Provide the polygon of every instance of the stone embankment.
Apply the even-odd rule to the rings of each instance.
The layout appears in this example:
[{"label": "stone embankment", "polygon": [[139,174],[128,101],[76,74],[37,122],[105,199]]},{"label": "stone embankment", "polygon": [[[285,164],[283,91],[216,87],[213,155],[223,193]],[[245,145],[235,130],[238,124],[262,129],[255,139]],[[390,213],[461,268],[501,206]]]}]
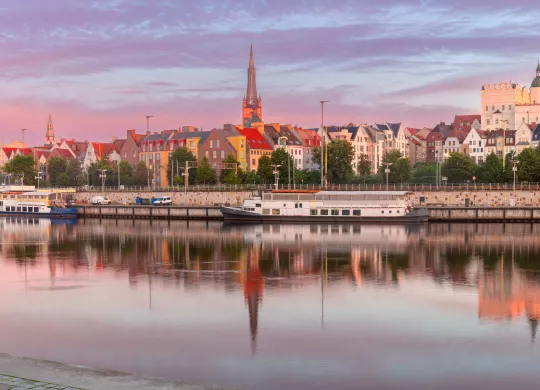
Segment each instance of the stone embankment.
[{"label": "stone embankment", "polygon": [[[113,192],[79,192],[74,195],[77,203],[89,203],[93,196],[100,195],[108,197],[115,204],[134,204],[137,197],[146,198],[170,195],[174,204],[178,205],[199,206],[217,206],[225,204],[234,205],[239,205],[246,199],[253,196],[253,191],[221,192],[150,192],[117,191]],[[468,201],[469,206],[488,207],[494,207],[510,206],[514,194],[513,191],[497,190],[491,190],[476,191],[470,190],[468,191],[424,191],[412,192],[410,196],[413,204],[417,205],[422,204],[434,206],[465,206]],[[517,190],[516,195],[516,205],[523,206],[540,206],[540,191],[530,190]]]}]

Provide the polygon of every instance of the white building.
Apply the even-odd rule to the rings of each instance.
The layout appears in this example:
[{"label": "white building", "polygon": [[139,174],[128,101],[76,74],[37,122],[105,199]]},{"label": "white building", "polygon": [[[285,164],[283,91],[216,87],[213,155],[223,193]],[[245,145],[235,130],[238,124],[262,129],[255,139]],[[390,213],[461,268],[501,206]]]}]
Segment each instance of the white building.
[{"label": "white building", "polygon": [[486,141],[485,136],[485,132],[477,129],[473,127],[464,140],[462,145],[462,149],[465,155],[469,155],[478,165],[484,162],[486,157],[485,152]]},{"label": "white building", "polygon": [[523,123],[531,124],[540,122],[540,63],[536,70],[536,76],[533,81],[530,89],[519,84],[504,82],[496,84],[489,84],[482,86],[481,97],[482,129],[491,130],[502,129],[515,130]]}]

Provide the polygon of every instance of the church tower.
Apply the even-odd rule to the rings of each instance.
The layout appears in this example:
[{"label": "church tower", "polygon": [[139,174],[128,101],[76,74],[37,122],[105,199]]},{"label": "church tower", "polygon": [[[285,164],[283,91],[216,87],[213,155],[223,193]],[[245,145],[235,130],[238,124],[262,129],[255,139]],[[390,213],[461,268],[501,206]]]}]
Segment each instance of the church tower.
[{"label": "church tower", "polygon": [[261,96],[257,94],[256,77],[256,69],[254,65],[254,58],[251,44],[250,51],[250,58],[248,70],[248,77],[247,92],[243,99],[242,122],[245,127],[250,127],[252,122],[262,122],[262,101]]},{"label": "church tower", "polygon": [[51,115],[49,115],[45,140],[45,144],[47,145],[51,145],[55,143],[55,138],[54,129],[52,121]]},{"label": "church tower", "polygon": [[531,85],[531,90],[530,88],[531,96],[531,103],[534,104],[540,104],[540,63],[538,63],[538,65],[536,69],[536,76]]}]

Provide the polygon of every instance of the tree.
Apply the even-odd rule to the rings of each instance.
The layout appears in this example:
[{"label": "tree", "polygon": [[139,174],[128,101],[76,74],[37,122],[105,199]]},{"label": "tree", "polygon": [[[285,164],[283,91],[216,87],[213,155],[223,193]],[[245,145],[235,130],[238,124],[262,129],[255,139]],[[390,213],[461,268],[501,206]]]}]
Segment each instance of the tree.
[{"label": "tree", "polygon": [[88,175],[90,179],[91,185],[100,187],[102,184],[102,178],[100,177],[104,172],[106,176],[105,183],[106,186],[113,186],[115,185],[114,181],[113,170],[111,163],[108,159],[101,159],[95,163],[91,164],[88,170]]},{"label": "tree", "polygon": [[441,171],[442,175],[447,177],[449,183],[459,183],[464,182],[468,180],[472,180],[472,178],[475,174],[477,167],[475,163],[470,156],[464,155],[460,153],[451,153],[449,158],[443,163]]},{"label": "tree", "polygon": [[198,164],[198,168],[196,174],[195,182],[198,184],[215,184],[217,181],[216,171],[212,168],[209,162],[208,158],[204,157]]},{"label": "tree", "polygon": [[517,160],[519,161],[518,166],[518,176],[520,181],[537,182],[539,178],[540,174],[540,156],[534,149],[528,148],[522,151],[518,156]]},{"label": "tree", "polygon": [[371,161],[369,160],[367,155],[363,154],[360,157],[360,159],[357,164],[357,174],[362,177],[369,176],[371,173]]},{"label": "tree", "polygon": [[[171,173],[173,173],[173,182],[175,177],[180,176],[184,173],[186,161],[197,161],[196,157],[191,151],[186,148],[179,148],[169,155],[169,163],[167,169],[167,179],[170,184],[171,178]],[[196,168],[189,168],[189,183],[194,183],[196,175]],[[173,166],[174,168],[174,172],[172,172]]]},{"label": "tree", "polygon": [[149,173],[147,168],[144,162],[140,161],[137,165],[134,171],[133,171],[131,184],[136,185],[146,185],[148,182]]},{"label": "tree", "polygon": [[13,175],[13,182],[20,183],[21,177],[25,185],[35,185],[36,169],[35,159],[31,156],[16,156],[11,160],[4,165],[3,170],[5,173]]},{"label": "tree", "polygon": [[[67,167],[65,172],[68,179],[66,184],[58,184],[61,185],[76,186],[80,186],[85,183],[85,179],[84,174],[81,163],[76,159],[72,159],[67,162]],[[59,182],[61,177],[58,177]]]},{"label": "tree", "polygon": [[[328,181],[333,183],[345,182],[353,176],[353,170],[352,163],[354,156],[354,149],[350,142],[343,140],[333,140],[326,145],[327,150],[324,151],[328,158],[327,164],[328,170]],[[321,166],[321,148],[315,148],[313,152],[313,161]]]},{"label": "tree", "polygon": [[48,170],[47,168],[49,180],[52,186],[59,186],[58,180],[58,176],[62,173],[66,173],[68,163],[66,159],[62,157],[51,157],[48,164]]},{"label": "tree", "polygon": [[478,167],[476,172],[477,182],[486,183],[500,183],[504,181],[504,173],[501,159],[494,153],[491,153],[482,164]]},{"label": "tree", "polygon": [[437,165],[433,163],[417,163],[412,170],[412,182],[420,184],[435,184],[436,178],[436,173]]},{"label": "tree", "polygon": [[379,169],[379,173],[380,177],[386,181],[386,172],[387,164],[390,164],[390,171],[388,177],[389,183],[401,183],[409,181],[411,174],[411,170],[410,161],[406,158],[404,158],[399,150],[396,149],[389,151],[383,156],[381,167],[380,165]]},{"label": "tree", "polygon": [[274,179],[271,156],[264,155],[260,157],[258,164],[258,168],[257,172],[260,179],[260,182],[266,184],[273,183]]},{"label": "tree", "polygon": [[131,185],[133,181],[133,167],[126,161],[121,161],[118,168],[117,169],[117,175],[119,169],[120,173],[120,180],[121,184],[127,185]]},{"label": "tree", "polygon": [[261,183],[261,179],[257,171],[251,171],[246,173],[245,182],[245,183],[250,184],[257,184]]},{"label": "tree", "polygon": [[225,164],[235,164],[237,168],[226,167],[228,168],[222,168],[220,174],[220,182],[227,184],[240,184],[244,182],[245,178],[245,172],[240,168],[240,164],[232,154],[229,154],[222,162]]},{"label": "tree", "polygon": [[[292,184],[293,175],[291,170],[294,169],[294,161],[291,155],[283,148],[279,148],[272,152],[271,157],[271,165],[279,165],[278,172],[279,170],[279,183],[282,185],[287,185],[289,182],[289,176]],[[272,178],[274,177],[272,174]]]}]

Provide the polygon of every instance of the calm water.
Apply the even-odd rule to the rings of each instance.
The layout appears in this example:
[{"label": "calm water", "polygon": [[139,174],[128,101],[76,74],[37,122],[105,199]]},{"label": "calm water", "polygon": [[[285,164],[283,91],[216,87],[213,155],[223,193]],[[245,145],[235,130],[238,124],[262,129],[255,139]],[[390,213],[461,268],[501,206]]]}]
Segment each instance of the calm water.
[{"label": "calm water", "polygon": [[82,221],[74,225],[38,221],[0,220],[2,230],[0,260],[1,315],[0,352],[170,379],[248,389],[390,389],[535,388],[540,378],[540,346],[534,343],[540,310],[540,225],[431,225],[422,227],[329,225],[225,227],[220,223]]}]

